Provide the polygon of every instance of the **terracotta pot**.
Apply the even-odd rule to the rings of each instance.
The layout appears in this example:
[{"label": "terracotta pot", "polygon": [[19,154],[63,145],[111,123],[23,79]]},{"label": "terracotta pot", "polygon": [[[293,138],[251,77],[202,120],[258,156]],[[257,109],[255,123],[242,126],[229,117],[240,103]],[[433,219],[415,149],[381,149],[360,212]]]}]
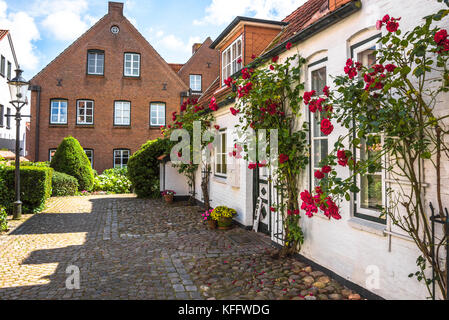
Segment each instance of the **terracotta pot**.
[{"label": "terracotta pot", "polygon": [[173,201],[173,194],[167,194],[169,195],[164,195],[164,200],[165,198],[166,203],[172,203]]},{"label": "terracotta pot", "polygon": [[222,217],[218,220],[217,225],[218,223],[218,229],[225,230],[231,229],[232,225],[232,218],[226,217]]},{"label": "terracotta pot", "polygon": [[217,221],[212,219],[208,219],[207,222],[210,229],[216,229],[217,227]]}]

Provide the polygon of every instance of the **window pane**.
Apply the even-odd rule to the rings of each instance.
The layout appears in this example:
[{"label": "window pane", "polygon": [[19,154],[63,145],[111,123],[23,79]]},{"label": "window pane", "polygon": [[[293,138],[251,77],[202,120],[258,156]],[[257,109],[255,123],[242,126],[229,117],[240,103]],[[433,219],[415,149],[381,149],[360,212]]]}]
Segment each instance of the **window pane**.
[{"label": "window pane", "polygon": [[378,210],[382,208],[382,179],[381,175],[366,175],[361,177],[361,194],[360,198],[361,204],[361,208]]}]

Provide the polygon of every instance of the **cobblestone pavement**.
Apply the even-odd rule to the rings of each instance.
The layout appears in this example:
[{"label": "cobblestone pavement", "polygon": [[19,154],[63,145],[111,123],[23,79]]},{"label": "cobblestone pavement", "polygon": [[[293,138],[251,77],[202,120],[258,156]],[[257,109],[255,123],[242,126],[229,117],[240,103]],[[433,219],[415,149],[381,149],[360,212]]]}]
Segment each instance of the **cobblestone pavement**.
[{"label": "cobblestone pavement", "polygon": [[[23,224],[14,223],[10,233],[0,235],[0,299],[324,299],[359,299],[360,297],[319,271],[313,271],[311,267],[291,258],[280,260],[271,259],[270,254],[272,249],[269,237],[236,227],[230,231],[210,230],[202,223],[198,207],[188,206],[184,203],[165,204],[160,200],[138,199],[131,195],[52,198],[46,211],[23,219]],[[80,289],[68,289],[66,283],[72,284],[71,278],[74,268],[69,266],[79,267]]]}]

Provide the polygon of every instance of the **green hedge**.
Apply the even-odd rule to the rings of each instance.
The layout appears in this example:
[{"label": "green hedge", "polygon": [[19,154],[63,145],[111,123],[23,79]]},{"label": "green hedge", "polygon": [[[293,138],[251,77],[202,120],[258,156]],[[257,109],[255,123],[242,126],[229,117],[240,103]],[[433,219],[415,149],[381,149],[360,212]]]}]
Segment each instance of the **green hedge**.
[{"label": "green hedge", "polygon": [[6,210],[2,207],[0,207],[0,232],[5,231],[9,230],[8,229],[7,217]]},{"label": "green hedge", "polygon": [[64,139],[58,147],[53,157],[50,165],[56,171],[65,173],[76,178],[78,182],[80,191],[91,191],[93,186],[94,174],[89,160],[79,142],[73,137],[69,136]]},{"label": "green hedge", "polygon": [[128,176],[132,184],[134,191],[138,197],[156,197],[160,195],[159,188],[159,164],[158,157],[164,154],[168,154],[173,142],[167,139],[162,139],[158,139],[149,141],[141,146],[142,147],[131,156],[128,162]]},{"label": "green hedge", "polygon": [[[21,198],[24,213],[32,213],[41,211],[44,208],[45,202],[51,195],[53,169],[46,167],[35,167],[25,166],[20,168],[21,194]],[[4,167],[0,167],[0,205],[6,209],[8,213],[13,213],[13,204],[15,200],[15,167],[9,166]]]},{"label": "green hedge", "polygon": [[79,185],[77,179],[67,174],[55,171],[52,178],[52,196],[74,196],[78,190]]},{"label": "green hedge", "polygon": [[127,173],[127,168],[126,167],[122,168],[115,168],[106,170],[100,175],[95,176],[94,180],[94,184],[93,191],[102,191],[110,193],[114,193],[118,194],[123,193],[131,193],[131,182],[128,178]]}]

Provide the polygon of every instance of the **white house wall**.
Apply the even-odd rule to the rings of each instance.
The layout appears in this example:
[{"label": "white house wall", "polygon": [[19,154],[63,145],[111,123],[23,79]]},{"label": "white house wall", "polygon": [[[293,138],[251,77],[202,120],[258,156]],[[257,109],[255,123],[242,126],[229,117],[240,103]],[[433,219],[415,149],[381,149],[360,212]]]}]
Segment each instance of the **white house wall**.
[{"label": "white house wall", "polygon": [[[326,219],[318,216],[311,218],[303,217],[301,222],[305,235],[305,242],[301,250],[301,254],[347,279],[387,299],[425,299],[428,295],[424,285],[420,284],[416,279],[410,279],[408,275],[417,271],[416,260],[419,254],[413,242],[395,236],[391,237],[391,251],[389,251],[389,238],[383,234],[385,225],[357,218],[352,216],[352,206],[350,202],[343,202],[341,206],[342,219],[338,221]],[[280,56],[282,62],[287,56],[298,52],[308,60],[307,64],[320,60],[323,56],[328,58],[326,63],[327,71],[327,84],[332,87],[332,76],[343,74],[343,68],[350,55],[350,46],[380,32],[374,28],[376,21],[388,13],[391,17],[402,17],[400,25],[403,32],[410,29],[422,21],[422,17],[441,9],[443,5],[433,0],[411,0],[405,1],[383,0],[363,0],[361,10],[329,28],[299,44]],[[427,199],[435,202],[435,184],[434,173],[427,169],[425,174],[431,184],[427,191]],[[334,124],[335,128],[329,139],[330,151],[339,134],[344,134],[344,130]],[[348,168],[336,167],[339,176],[347,177],[349,173]],[[449,162],[443,165],[443,178],[449,179]],[[305,178],[301,188],[308,189],[309,181]],[[448,28],[448,20],[441,21],[444,28]],[[306,90],[310,90],[306,77]],[[445,198],[445,204],[449,206],[449,199]],[[375,278],[378,274],[379,282],[377,286]]]},{"label": "white house wall", "polygon": [[[186,178],[178,172],[178,169],[172,166],[171,161],[165,163],[165,190],[172,190],[176,192],[176,196],[186,196],[190,195],[189,191],[189,187]],[[164,177],[164,167],[163,169],[164,164],[161,164],[161,177]],[[161,182],[161,190],[164,191],[164,182],[161,178],[160,184]]]},{"label": "white house wall", "polygon": [[[239,188],[232,185],[231,178],[232,178],[228,168],[227,178],[224,178],[215,176],[215,169],[212,164],[212,172],[209,186],[210,204],[213,208],[222,205],[227,206],[236,210],[238,215],[234,219],[246,226],[251,226],[253,221],[252,214],[252,172],[247,169],[247,163],[242,159],[238,159],[240,168],[239,173]],[[215,119],[215,124],[218,124],[222,129],[226,128],[227,134],[227,153],[232,152],[234,144],[234,139],[237,139],[235,125],[238,125],[238,117],[232,115],[229,111],[232,104],[221,108],[214,113]],[[201,174],[198,170],[196,187],[197,193],[197,199],[202,201],[201,182]]]}]

